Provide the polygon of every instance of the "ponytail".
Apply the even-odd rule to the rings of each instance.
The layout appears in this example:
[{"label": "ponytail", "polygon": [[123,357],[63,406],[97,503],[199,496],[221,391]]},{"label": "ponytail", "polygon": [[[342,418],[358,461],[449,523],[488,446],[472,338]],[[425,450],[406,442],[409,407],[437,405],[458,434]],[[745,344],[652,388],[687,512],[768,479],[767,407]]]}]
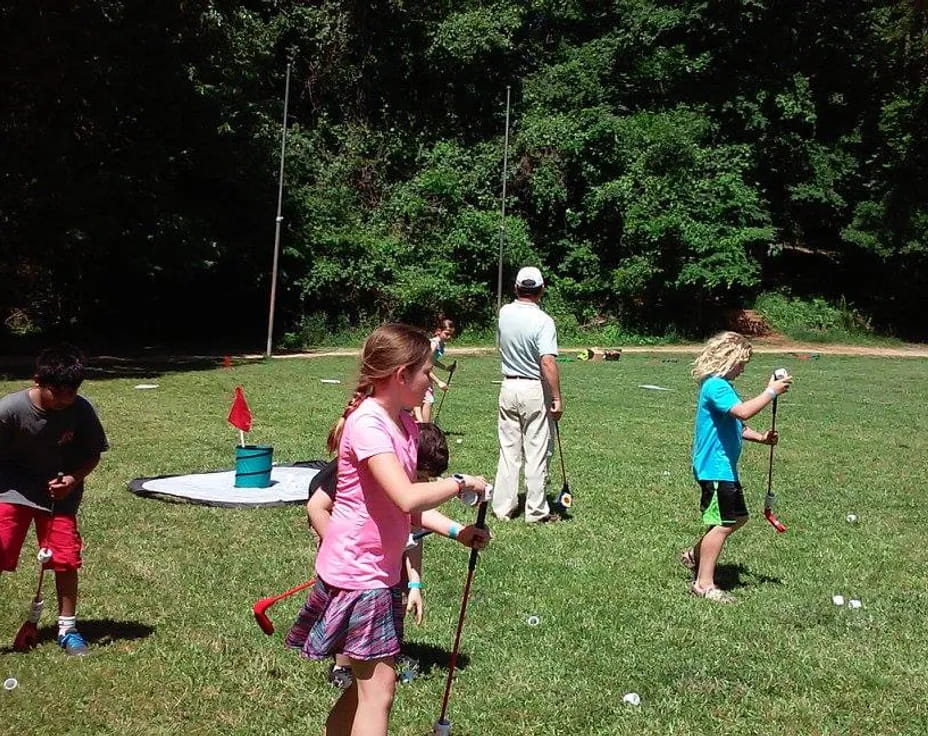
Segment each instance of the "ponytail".
[{"label": "ponytail", "polygon": [[362,377],[357,386],[343,413],[330,430],[327,440],[327,448],[330,453],[337,452],[345,422],[349,415],[360,406],[360,405],[372,392],[374,385]]},{"label": "ponytail", "polygon": [[377,383],[390,377],[398,368],[420,366],[431,356],[432,348],[428,338],[420,331],[407,325],[395,323],[388,323],[376,328],[366,339],[362,349],[360,372],[357,386],[342,415],[330,430],[327,441],[327,447],[330,452],[337,452],[346,420],[352,412],[356,410],[365,399],[373,394]]}]

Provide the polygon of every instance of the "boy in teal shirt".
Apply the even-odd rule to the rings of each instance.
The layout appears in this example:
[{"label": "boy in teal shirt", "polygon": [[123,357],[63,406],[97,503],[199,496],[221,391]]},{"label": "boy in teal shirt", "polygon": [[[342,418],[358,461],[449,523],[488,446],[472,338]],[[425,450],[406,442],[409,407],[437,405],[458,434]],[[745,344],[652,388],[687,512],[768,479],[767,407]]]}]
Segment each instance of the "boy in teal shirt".
[{"label": "boy in teal shirt", "polygon": [[716,563],[727,538],[747,521],[748,515],[737,467],[744,439],[774,446],[779,439],[775,431],[757,432],[744,423],[765,408],[776,397],[789,389],[792,378],[771,379],[763,392],[750,400],[742,401],[730,382],[741,375],[752,356],[752,348],[748,340],[738,333],[725,332],[711,338],[693,364],[692,375],[700,385],[696,414],[692,463],[694,475],[701,488],[701,504],[702,518],[708,529],[697,543],[681,555],[681,562],[697,574],[690,588],[691,594],[717,602],[730,603],[735,600],[731,594],[717,587],[714,579]]}]

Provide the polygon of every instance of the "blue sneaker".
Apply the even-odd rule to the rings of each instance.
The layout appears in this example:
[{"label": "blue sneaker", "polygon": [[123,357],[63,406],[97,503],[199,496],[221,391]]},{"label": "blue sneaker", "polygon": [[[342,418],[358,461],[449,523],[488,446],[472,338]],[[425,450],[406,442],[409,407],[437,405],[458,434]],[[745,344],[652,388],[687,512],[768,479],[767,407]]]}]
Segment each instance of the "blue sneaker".
[{"label": "blue sneaker", "polygon": [[75,629],[71,629],[64,634],[58,637],[57,642],[65,651],[67,655],[71,656],[80,657],[86,656],[90,653],[86,642],[79,632]]}]

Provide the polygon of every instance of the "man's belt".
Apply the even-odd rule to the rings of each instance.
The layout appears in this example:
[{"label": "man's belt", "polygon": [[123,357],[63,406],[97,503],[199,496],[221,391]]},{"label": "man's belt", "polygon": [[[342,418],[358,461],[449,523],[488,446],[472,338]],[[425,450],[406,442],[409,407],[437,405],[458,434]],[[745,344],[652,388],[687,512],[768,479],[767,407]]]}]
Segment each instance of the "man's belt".
[{"label": "man's belt", "polygon": [[504,375],[504,378],[508,380],[522,380],[539,381],[542,379],[538,378],[530,377],[514,375]]}]

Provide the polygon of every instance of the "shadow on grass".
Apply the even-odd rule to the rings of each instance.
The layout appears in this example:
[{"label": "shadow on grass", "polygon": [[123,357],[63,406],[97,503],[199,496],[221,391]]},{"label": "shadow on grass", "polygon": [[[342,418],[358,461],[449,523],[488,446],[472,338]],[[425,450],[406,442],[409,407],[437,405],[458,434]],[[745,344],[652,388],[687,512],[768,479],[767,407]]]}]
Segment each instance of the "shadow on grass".
[{"label": "shadow on grass", "polygon": [[[154,627],[134,621],[116,621],[109,619],[81,619],[78,623],[80,632],[91,648],[108,646],[118,641],[124,641],[140,639],[150,636],[154,631]],[[57,638],[57,629],[53,624],[39,629],[38,634],[38,644],[55,642]],[[13,653],[12,647],[7,646],[0,649],[0,654],[8,654]]]},{"label": "shadow on grass", "polygon": [[[205,371],[223,367],[231,368],[263,362],[263,358],[230,358],[229,365],[225,367],[225,357],[220,355],[197,355],[187,356],[153,355],[142,354],[135,356],[126,357],[107,355],[90,355],[85,370],[86,378],[94,380],[155,378],[167,373]],[[35,357],[16,357],[4,356],[0,361],[0,380],[30,380],[34,374]]]},{"label": "shadow on grass", "polygon": [[[419,675],[427,675],[436,668],[447,671],[450,664],[450,651],[428,644],[407,641],[403,643],[402,655],[411,658],[417,662]],[[468,655],[459,652],[455,666],[455,671],[465,669],[469,663]]]},{"label": "shadow on grass", "polygon": [[[729,590],[762,584],[779,585],[783,584],[780,578],[753,573],[742,564],[718,564],[715,571],[715,579],[717,586],[725,590]],[[742,576],[751,579],[743,581]]]}]

